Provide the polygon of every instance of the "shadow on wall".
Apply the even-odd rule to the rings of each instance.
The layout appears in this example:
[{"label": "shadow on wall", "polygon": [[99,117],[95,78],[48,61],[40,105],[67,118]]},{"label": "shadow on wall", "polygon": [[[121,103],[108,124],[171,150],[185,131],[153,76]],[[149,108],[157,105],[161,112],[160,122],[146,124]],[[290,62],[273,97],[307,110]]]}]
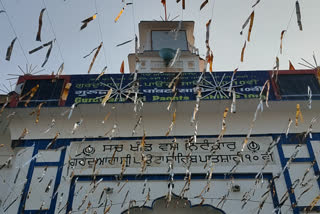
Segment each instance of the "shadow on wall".
[{"label": "shadow on wall", "polygon": [[162,197],[153,201],[152,206],[153,207],[133,207],[121,213],[124,214],[128,214],[126,213],[135,214],[195,214],[193,213],[202,214],[225,214],[225,212],[221,210],[210,205],[197,205],[191,206],[190,201],[181,198],[176,196],[172,196],[171,202],[167,203],[167,199],[166,197]]}]

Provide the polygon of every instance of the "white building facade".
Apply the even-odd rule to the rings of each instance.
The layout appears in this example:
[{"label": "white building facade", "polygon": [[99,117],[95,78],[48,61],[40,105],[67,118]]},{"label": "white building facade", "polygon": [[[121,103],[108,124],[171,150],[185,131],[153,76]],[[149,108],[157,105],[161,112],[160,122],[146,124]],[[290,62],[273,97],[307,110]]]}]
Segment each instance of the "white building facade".
[{"label": "white building facade", "polygon": [[[85,75],[45,76],[21,76],[18,81],[16,92],[10,94],[10,102],[2,112],[0,127],[1,138],[0,159],[0,211],[4,213],[143,213],[210,213],[215,214],[228,213],[320,213],[320,181],[319,177],[320,151],[320,126],[318,120],[320,104],[319,98],[320,90],[317,71],[279,71],[277,75],[270,71],[251,71],[203,73],[204,61],[200,59],[193,45],[193,22],[140,22],[140,47],[135,54],[129,56],[130,74]],[[172,48],[174,55],[167,66],[159,53],[162,48]],[[173,59],[180,48],[180,58]]]}]

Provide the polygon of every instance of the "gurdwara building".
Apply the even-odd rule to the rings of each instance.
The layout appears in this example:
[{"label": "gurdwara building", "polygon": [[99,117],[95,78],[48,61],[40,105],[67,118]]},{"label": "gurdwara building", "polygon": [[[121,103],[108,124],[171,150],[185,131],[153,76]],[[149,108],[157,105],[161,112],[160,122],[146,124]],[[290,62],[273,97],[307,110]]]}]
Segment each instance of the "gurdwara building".
[{"label": "gurdwara building", "polygon": [[139,24],[139,47],[128,57],[130,74],[78,75],[28,75],[20,76],[14,91],[3,97],[0,121],[0,207],[1,213],[15,214],[52,213],[95,213],[100,214],[139,213],[143,214],[154,213],[207,213],[218,214],[253,213],[320,213],[320,182],[319,178],[320,150],[319,102],[320,90],[317,70],[206,72],[206,61],[200,58],[193,37],[194,21],[170,22],[144,21]]}]

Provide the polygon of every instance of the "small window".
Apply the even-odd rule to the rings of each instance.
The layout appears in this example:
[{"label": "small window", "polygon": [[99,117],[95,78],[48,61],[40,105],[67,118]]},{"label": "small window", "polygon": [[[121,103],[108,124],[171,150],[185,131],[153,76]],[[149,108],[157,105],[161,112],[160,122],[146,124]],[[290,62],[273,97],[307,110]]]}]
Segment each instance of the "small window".
[{"label": "small window", "polygon": [[[64,79],[58,79],[53,82],[52,79],[33,79],[31,80],[27,80],[24,85],[21,95],[22,96],[29,92],[32,88],[39,84],[39,87],[34,96],[31,100],[28,105],[30,107],[34,107],[43,102],[47,103],[43,106],[58,106],[62,89],[64,83]],[[20,107],[24,107],[24,105],[29,96],[26,96],[24,99],[19,102],[18,106]]]},{"label": "small window", "polygon": [[152,50],[159,50],[163,48],[169,48],[176,49],[180,48],[182,50],[188,50],[187,42],[186,33],[185,31],[179,31],[177,34],[173,32],[167,31],[152,31]]},{"label": "small window", "polygon": [[278,76],[278,80],[280,95],[285,98],[288,97],[303,97],[308,96],[308,86],[309,86],[312,92],[312,96],[320,96],[320,87],[317,79],[314,74],[279,74]]}]

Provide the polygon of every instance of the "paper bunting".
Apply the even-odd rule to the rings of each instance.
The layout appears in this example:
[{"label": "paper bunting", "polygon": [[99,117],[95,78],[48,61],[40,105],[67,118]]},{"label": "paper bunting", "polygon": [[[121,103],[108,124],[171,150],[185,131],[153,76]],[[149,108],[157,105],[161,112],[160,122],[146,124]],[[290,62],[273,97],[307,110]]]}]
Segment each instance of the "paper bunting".
[{"label": "paper bunting", "polygon": [[11,56],[14,44],[17,38],[16,36],[11,42],[10,46],[7,48],[6,59],[8,61],[10,61]]},{"label": "paper bunting", "polygon": [[208,4],[208,0],[206,0],[201,4],[200,9],[201,10]]},{"label": "paper bunting", "polygon": [[82,21],[83,24],[82,25],[80,28],[80,30],[82,30],[87,27],[88,23],[95,19],[96,19],[97,15],[97,13],[92,16]]},{"label": "paper bunting", "polygon": [[46,8],[43,8],[40,13],[39,18],[38,33],[37,31],[36,41],[41,41],[41,35],[42,23],[43,13],[45,12]]},{"label": "paper bunting", "polygon": [[299,1],[297,0],[295,4],[296,8],[297,23],[299,27],[299,30],[302,31],[303,29],[301,19],[301,13],[300,8]]},{"label": "paper bunting", "polygon": [[103,42],[101,42],[99,46],[97,48],[93,58],[91,62],[88,70],[88,74],[89,74],[92,68],[97,56],[98,56],[99,53],[103,44]]}]

